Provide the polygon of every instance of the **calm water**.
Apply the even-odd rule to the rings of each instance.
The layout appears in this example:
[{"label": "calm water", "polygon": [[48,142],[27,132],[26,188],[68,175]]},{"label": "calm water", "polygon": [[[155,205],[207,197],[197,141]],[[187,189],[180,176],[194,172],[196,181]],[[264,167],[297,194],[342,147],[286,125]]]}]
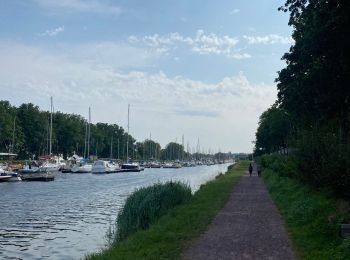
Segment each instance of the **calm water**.
[{"label": "calm water", "polygon": [[222,165],[204,166],[176,169],[147,169],[140,173],[119,173],[107,175],[56,173],[56,179],[52,182],[32,182],[0,183],[0,259],[80,259],[85,255],[103,248],[106,243],[106,234],[109,228],[115,221],[118,211],[123,204],[128,194],[132,193],[136,188],[170,180],[178,180],[189,184],[194,192],[200,185],[212,179],[220,172],[225,172],[228,164]]}]

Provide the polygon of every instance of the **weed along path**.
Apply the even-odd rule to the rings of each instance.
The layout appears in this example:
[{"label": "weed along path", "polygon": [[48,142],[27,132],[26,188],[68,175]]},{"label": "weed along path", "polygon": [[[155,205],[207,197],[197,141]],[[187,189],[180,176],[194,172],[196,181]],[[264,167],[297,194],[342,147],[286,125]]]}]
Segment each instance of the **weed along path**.
[{"label": "weed along path", "polygon": [[255,170],[250,178],[248,173],[242,176],[240,180],[234,188],[229,200],[225,206],[217,215],[208,228],[206,232],[193,242],[189,249],[183,254],[183,259],[270,259],[268,260],[276,259],[281,260],[296,259],[289,239],[280,215],[269,194],[261,178],[260,179],[257,175]]}]

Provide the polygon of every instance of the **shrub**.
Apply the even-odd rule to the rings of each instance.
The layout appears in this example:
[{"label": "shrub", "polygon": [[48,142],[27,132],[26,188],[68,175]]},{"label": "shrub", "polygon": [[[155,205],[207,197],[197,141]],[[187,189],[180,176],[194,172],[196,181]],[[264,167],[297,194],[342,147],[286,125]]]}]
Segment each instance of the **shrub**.
[{"label": "shrub", "polygon": [[297,144],[298,148],[296,153],[299,167],[301,174],[299,178],[316,187],[326,188],[338,195],[350,198],[350,145],[342,144],[339,137],[337,135],[324,131],[318,130],[320,131],[313,131],[303,132]]},{"label": "shrub", "polygon": [[115,239],[117,241],[123,240],[133,233],[141,229],[147,229],[150,225],[154,223],[170,209],[188,200],[191,196],[191,190],[189,186],[179,182],[168,182],[164,184],[156,184],[152,186],[139,189],[128,197],[124,206],[118,215],[116,226],[117,226],[117,231]]},{"label": "shrub", "polygon": [[269,168],[280,175],[280,176],[293,177],[297,176],[298,175],[297,162],[295,156],[283,156],[276,154],[272,154],[274,155],[264,155],[258,158],[258,163],[264,168],[262,169]]}]

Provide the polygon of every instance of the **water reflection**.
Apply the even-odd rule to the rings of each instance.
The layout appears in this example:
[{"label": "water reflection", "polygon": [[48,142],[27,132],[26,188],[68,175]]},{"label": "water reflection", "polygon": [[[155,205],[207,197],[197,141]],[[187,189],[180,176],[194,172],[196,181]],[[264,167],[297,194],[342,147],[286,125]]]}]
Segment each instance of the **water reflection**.
[{"label": "water reflection", "polygon": [[184,182],[190,185],[193,191],[199,190],[200,185],[214,178],[218,173],[226,170],[228,164],[224,165],[202,166],[190,168],[172,169],[147,169],[140,173],[122,173],[98,176],[91,174],[68,174],[56,173],[55,181],[46,183],[36,182],[0,183],[0,259],[79,259],[89,253],[97,251],[105,246],[105,235],[110,225],[115,221],[118,211],[129,194],[139,187],[150,185],[157,182],[165,182],[169,180],[176,180]]}]

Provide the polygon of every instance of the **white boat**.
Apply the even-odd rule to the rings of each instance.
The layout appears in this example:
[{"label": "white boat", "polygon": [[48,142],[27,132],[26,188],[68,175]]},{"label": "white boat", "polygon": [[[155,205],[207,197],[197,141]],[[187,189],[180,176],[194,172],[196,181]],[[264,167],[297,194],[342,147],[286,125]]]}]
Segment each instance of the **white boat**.
[{"label": "white boat", "polygon": [[48,156],[43,156],[39,157],[39,160],[43,161],[42,165],[38,166],[41,171],[48,171],[52,172],[61,170],[66,164],[65,160],[63,159],[62,155],[56,156],[52,156],[46,155]]},{"label": "white boat", "polygon": [[74,173],[90,173],[92,171],[92,167],[93,165],[88,163],[80,162],[71,167],[71,172]]},{"label": "white boat", "polygon": [[138,165],[140,164],[134,163],[123,163],[121,167],[121,171],[126,172],[140,172],[141,170],[140,166]]},{"label": "white boat", "polygon": [[172,164],[168,162],[162,164],[162,168],[172,168]]},{"label": "white boat", "polygon": [[182,168],[182,166],[180,162],[176,161],[172,164],[172,167],[170,168]]},{"label": "white boat", "polygon": [[161,168],[161,164],[159,162],[153,161],[149,163],[149,167],[152,168]]},{"label": "white boat", "polygon": [[94,162],[92,166],[92,173],[95,174],[113,173],[121,171],[120,170],[120,166],[113,163],[106,161],[102,160],[98,160]]},{"label": "white boat", "polygon": [[0,182],[13,182],[20,181],[22,180],[18,173],[14,172],[9,172],[2,169],[0,169]]},{"label": "white boat", "polygon": [[63,173],[67,173],[71,172],[72,168],[80,162],[84,161],[83,157],[81,157],[74,152],[74,154],[66,160],[65,165],[61,167],[61,172]]}]

